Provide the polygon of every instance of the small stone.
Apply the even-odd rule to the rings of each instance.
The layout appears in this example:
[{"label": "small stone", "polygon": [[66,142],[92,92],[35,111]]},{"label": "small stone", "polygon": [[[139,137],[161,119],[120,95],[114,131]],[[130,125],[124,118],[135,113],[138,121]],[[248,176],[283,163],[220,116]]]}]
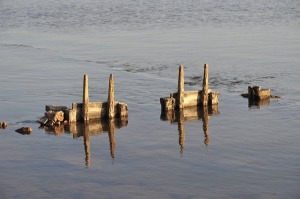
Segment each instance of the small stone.
[{"label": "small stone", "polygon": [[44,113],[46,114],[45,115],[49,121],[53,121],[54,123],[58,121],[61,122],[64,120],[64,112],[60,111],[56,112],[52,111],[48,111]]},{"label": "small stone", "polygon": [[23,127],[21,128],[16,130],[16,132],[21,133],[19,134],[27,135],[31,134],[32,130],[30,127]]},{"label": "small stone", "polygon": [[7,128],[8,124],[7,122],[3,122],[2,125],[3,130],[4,129]]}]

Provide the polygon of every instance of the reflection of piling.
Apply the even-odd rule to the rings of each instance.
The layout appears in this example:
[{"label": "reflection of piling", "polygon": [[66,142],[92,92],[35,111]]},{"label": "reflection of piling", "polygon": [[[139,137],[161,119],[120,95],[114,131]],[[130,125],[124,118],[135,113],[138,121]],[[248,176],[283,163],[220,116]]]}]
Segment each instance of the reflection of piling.
[{"label": "reflection of piling", "polygon": [[88,82],[88,75],[86,74],[84,75],[83,86],[83,102],[82,117],[84,122],[88,121],[89,119],[89,99]]},{"label": "reflection of piling", "polygon": [[88,120],[84,125],[84,133],[83,131],[84,141],[85,155],[85,159],[86,167],[88,168],[90,165],[90,147],[89,132],[89,127]]},{"label": "reflection of piling", "polygon": [[108,132],[110,146],[110,150],[111,156],[114,160],[115,154],[115,124],[114,119],[110,119],[109,121]]},{"label": "reflection of piling", "polygon": [[178,141],[180,146],[180,150],[181,154],[183,154],[185,147],[185,122],[188,121],[198,120],[202,120],[202,128],[204,135],[204,141],[205,145],[209,145],[210,144],[209,123],[210,116],[214,116],[219,114],[219,112],[218,105],[214,105],[210,106],[205,106],[199,107],[195,106],[191,107],[185,107],[184,109],[174,110],[167,110],[169,111],[163,110],[161,112],[161,120],[166,121],[168,121],[173,124],[177,122],[178,128]]},{"label": "reflection of piling", "polygon": [[184,107],[184,69],[183,65],[180,65],[179,69],[178,84],[178,105],[179,109],[185,108]]},{"label": "reflection of piling", "polygon": [[182,155],[185,147],[185,138],[184,123],[184,111],[183,109],[179,111],[179,119],[178,123],[179,139],[179,144],[181,149],[180,151]]},{"label": "reflection of piling", "polygon": [[209,132],[209,128],[208,124],[209,116],[208,109],[207,107],[203,107],[203,115],[202,119],[203,125],[203,130],[205,139],[204,141],[205,145],[208,145],[210,143]]},{"label": "reflection of piling", "polygon": [[208,102],[208,64],[205,64],[204,67],[203,82],[202,96],[202,100],[203,106],[207,106]]},{"label": "reflection of piling", "polygon": [[108,118],[114,118],[115,114],[114,107],[115,107],[114,102],[114,81],[112,73],[109,78],[109,82],[108,97],[107,103],[108,105]]}]

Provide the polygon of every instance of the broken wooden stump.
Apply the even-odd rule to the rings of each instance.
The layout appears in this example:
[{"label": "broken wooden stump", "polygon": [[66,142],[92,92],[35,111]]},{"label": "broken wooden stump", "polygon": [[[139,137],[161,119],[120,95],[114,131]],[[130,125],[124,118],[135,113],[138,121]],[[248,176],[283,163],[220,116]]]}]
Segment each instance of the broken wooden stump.
[{"label": "broken wooden stump", "polygon": [[16,130],[15,131],[23,135],[27,135],[31,134],[32,130],[30,127],[23,127],[21,128],[20,128]]},{"label": "broken wooden stump", "polygon": [[249,99],[249,100],[256,101],[265,100],[273,98],[280,98],[280,96],[272,95],[271,93],[271,89],[261,89],[261,87],[259,86],[248,86],[248,93],[245,93],[241,94],[241,96]]},{"label": "broken wooden stump", "polygon": [[208,89],[208,64],[204,64],[204,72],[203,79],[202,90],[192,91],[184,91],[184,68],[181,64],[179,68],[178,85],[178,92],[176,93],[171,93],[169,97],[160,98],[161,108],[161,109],[166,111],[174,109],[181,109],[186,107],[195,106],[207,106],[218,105],[218,103],[219,93]]},{"label": "broken wooden stump", "polygon": [[127,117],[128,115],[128,108],[127,104],[121,102],[115,101],[114,96],[114,81],[112,73],[109,78],[109,85],[107,102],[89,102],[88,83],[88,77],[86,73],[84,76],[83,103],[72,103],[72,109],[66,109],[65,112],[65,117],[68,121],[69,122],[86,121],[95,119],[114,118]]}]

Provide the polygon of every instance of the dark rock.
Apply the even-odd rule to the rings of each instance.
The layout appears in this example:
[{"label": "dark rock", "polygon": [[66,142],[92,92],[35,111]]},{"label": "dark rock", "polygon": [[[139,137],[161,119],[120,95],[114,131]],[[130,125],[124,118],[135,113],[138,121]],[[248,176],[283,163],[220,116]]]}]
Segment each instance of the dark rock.
[{"label": "dark rock", "polygon": [[64,112],[60,111],[57,112],[53,111],[47,111],[49,112],[45,112],[45,115],[49,121],[47,122],[52,121],[52,123],[61,122],[65,121],[64,120]]},{"label": "dark rock", "polygon": [[3,122],[2,125],[3,130],[4,129],[7,128],[8,124],[7,122]]},{"label": "dark rock", "polygon": [[21,128],[16,130],[16,132],[21,133],[19,134],[27,135],[31,134],[32,130],[30,127],[23,127]]}]

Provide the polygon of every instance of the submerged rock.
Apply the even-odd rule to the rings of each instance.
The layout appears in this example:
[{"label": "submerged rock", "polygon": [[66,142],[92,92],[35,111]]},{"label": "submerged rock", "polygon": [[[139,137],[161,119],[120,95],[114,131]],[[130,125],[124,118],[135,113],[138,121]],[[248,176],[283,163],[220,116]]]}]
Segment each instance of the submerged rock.
[{"label": "submerged rock", "polygon": [[31,134],[32,130],[30,127],[22,127],[22,128],[15,130],[17,132],[24,135],[28,135]]},{"label": "submerged rock", "polygon": [[8,124],[7,122],[3,122],[2,125],[1,125],[3,129],[7,128]]},{"label": "submerged rock", "polygon": [[56,125],[60,125],[64,120],[64,112],[62,111],[56,111],[58,112],[52,111],[49,111],[45,112],[45,117],[43,117],[39,120],[37,121],[42,125],[51,126]]}]

